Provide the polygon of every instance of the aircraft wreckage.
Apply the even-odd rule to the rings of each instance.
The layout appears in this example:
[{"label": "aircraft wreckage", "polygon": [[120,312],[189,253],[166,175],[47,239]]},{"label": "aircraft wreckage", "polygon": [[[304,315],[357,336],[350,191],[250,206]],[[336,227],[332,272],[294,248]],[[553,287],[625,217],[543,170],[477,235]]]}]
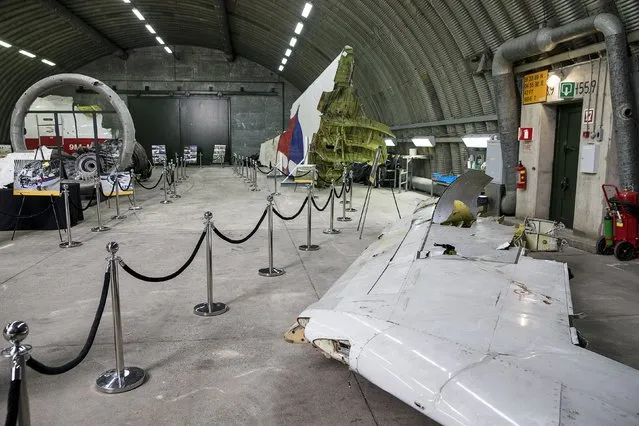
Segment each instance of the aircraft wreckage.
[{"label": "aircraft wreckage", "polygon": [[[572,323],[573,313],[567,265],[552,261],[536,260],[526,256],[520,247],[497,250],[512,239],[512,230],[491,220],[468,221],[463,212],[455,208],[463,203],[475,212],[476,195],[491,179],[479,171],[469,171],[452,184],[437,203],[419,205],[412,216],[402,219],[385,230],[348,269],[319,301],[311,305],[299,315],[298,322],[305,338],[326,355],[348,365],[351,369],[427,416],[445,425],[639,424],[639,371],[582,348]],[[452,221],[455,227],[441,224]]]}]

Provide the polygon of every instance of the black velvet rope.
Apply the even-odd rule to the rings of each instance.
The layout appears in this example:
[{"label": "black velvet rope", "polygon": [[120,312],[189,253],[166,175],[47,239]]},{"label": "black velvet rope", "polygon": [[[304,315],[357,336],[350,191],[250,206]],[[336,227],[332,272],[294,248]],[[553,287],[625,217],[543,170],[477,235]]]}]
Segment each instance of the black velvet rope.
[{"label": "black velvet rope", "polygon": [[151,282],[161,282],[168,281],[175,278],[187,269],[194,259],[202,244],[206,235],[206,228],[202,233],[198,241],[194,250],[189,258],[184,265],[175,272],[169,275],[162,277],[149,277],[141,274],[135,271],[128,266],[125,262],[121,260],[120,263],[124,271],[125,271],[135,278],[142,281]]},{"label": "black velvet rope", "polygon": [[163,176],[161,175],[157,182],[151,187],[149,187],[145,186],[136,176],[135,178],[138,185],[147,190],[152,190],[154,189],[161,183]]},{"label": "black velvet rope", "polygon": [[341,188],[342,188],[338,196],[337,192],[335,188],[333,188],[333,192],[335,196],[337,199],[341,198],[344,193],[345,189],[345,185],[343,184]]},{"label": "black velvet rope", "polygon": [[20,397],[21,379],[11,380],[10,385],[8,399],[7,412],[5,426],[13,426],[17,425],[18,415],[19,415]]},{"label": "black velvet rope", "polygon": [[94,342],[106,304],[111,276],[110,266],[109,269],[105,272],[102,290],[98,307],[86,341],[82,349],[76,358],[58,367],[51,367],[43,364],[32,357],[25,363],[34,370],[45,375],[57,375],[65,373],[74,368],[82,362],[90,350]]},{"label": "black velvet rope", "polygon": [[325,207],[319,208],[315,201],[313,197],[311,197],[312,202],[314,206],[317,210],[321,212],[325,210],[328,206],[332,198],[333,194],[332,190],[324,206]]},{"label": "black velvet rope", "polygon": [[264,212],[256,225],[252,231],[245,237],[241,239],[237,240],[232,239],[228,237],[223,234],[215,227],[213,229],[216,235],[226,242],[233,244],[241,244],[249,240],[257,231],[263,222],[266,216],[268,210],[269,209],[265,208]]},{"label": "black velvet rope", "polygon": [[350,193],[350,192],[352,188],[352,181],[349,181],[348,185],[346,187],[346,193]]},{"label": "black velvet rope", "polygon": [[272,172],[274,168],[272,167],[266,172],[262,171],[261,166],[257,166],[257,170],[261,173],[265,175],[267,175]]},{"label": "black velvet rope", "polygon": [[288,221],[293,220],[299,216],[302,212],[308,201],[308,197],[306,197],[298,212],[294,215],[290,217],[286,217],[281,214],[275,209],[273,209],[274,214],[278,216],[281,220]]},{"label": "black velvet rope", "polygon": [[69,204],[77,210],[86,211],[92,205],[90,204],[94,201],[96,194],[96,192],[95,187],[87,204],[86,207],[77,206],[72,200],[69,196]]},{"label": "black velvet rope", "polygon": [[130,190],[131,187],[133,182],[131,179],[129,182],[129,184],[127,188],[123,188],[120,183],[120,180],[118,179],[116,179],[117,184],[121,191],[126,191]]},{"label": "black velvet rope", "polygon": [[37,217],[45,213],[50,209],[53,207],[50,203],[47,207],[40,212],[30,215],[24,216],[20,216],[0,211],[0,215],[2,215],[16,219],[22,220],[24,219],[28,219],[32,218]]}]

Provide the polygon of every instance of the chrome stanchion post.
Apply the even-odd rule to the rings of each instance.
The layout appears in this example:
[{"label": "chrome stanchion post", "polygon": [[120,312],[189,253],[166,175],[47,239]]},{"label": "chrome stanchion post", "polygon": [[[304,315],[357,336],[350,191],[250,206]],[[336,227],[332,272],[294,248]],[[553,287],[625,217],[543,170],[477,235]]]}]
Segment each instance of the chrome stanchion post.
[{"label": "chrome stanchion post", "polygon": [[121,260],[116,254],[119,249],[118,242],[109,242],[106,247],[110,255],[106,260],[109,262],[113,321],[116,368],[104,372],[96,381],[97,390],[106,393],[120,393],[132,390],[143,384],[145,377],[145,371],[138,367],[126,367],[124,361],[122,330],[120,307],[118,272],[118,265]]},{"label": "chrome stanchion post", "polygon": [[184,180],[188,179],[187,170],[187,162],[185,158],[183,156],[183,176]]},{"label": "chrome stanchion post", "polygon": [[258,177],[258,168],[257,161],[254,161],[253,164],[253,174],[254,178],[253,183],[253,190],[258,192],[262,190],[258,187],[258,181],[257,183]]},{"label": "chrome stanchion post", "polygon": [[141,207],[136,205],[135,190],[134,182],[135,176],[134,169],[130,169],[130,188],[132,192],[132,203],[133,205],[128,209],[134,211],[140,210],[143,208]]},{"label": "chrome stanchion post", "polygon": [[175,178],[173,181],[173,190],[171,196],[170,194],[170,198],[177,199],[182,197],[177,193],[177,183]]},{"label": "chrome stanchion post", "polygon": [[67,242],[60,243],[58,247],[65,248],[71,248],[83,245],[81,242],[75,241],[72,240],[71,227],[71,219],[69,199],[69,193],[68,184],[63,184],[63,188],[62,192],[64,197],[65,205],[65,216],[67,228],[66,233],[67,231]]},{"label": "chrome stanchion post", "polygon": [[337,218],[337,221],[344,222],[348,222],[352,220],[351,218],[346,216],[346,198],[347,176],[347,171],[345,167],[342,177],[342,203],[343,209],[342,216]]},{"label": "chrome stanchion post", "polygon": [[348,212],[356,212],[357,210],[353,208],[352,202],[353,192],[353,170],[349,170],[349,184],[350,188],[349,195],[349,207],[345,210]]},{"label": "chrome stanchion post", "polygon": [[26,362],[30,357],[31,345],[22,345],[22,341],[24,341],[29,333],[29,327],[24,321],[15,321],[6,325],[3,330],[3,336],[11,345],[10,347],[2,350],[0,355],[6,358],[11,358],[11,381],[20,380],[18,419],[17,424],[21,426],[30,426],[30,418],[29,401],[27,385]]},{"label": "chrome stanchion post", "polygon": [[274,180],[274,195],[277,196],[281,195],[282,194],[278,192],[277,187],[277,182],[278,174],[277,167],[274,166],[272,170],[273,170],[274,177],[273,182]]},{"label": "chrome stanchion post", "polygon": [[199,168],[202,168],[202,158],[203,154],[201,153],[199,153]]},{"label": "chrome stanchion post", "polygon": [[181,170],[182,166],[182,162],[181,157],[177,157],[176,162],[176,182],[180,182],[182,181]]},{"label": "chrome stanchion post", "polygon": [[239,159],[241,163],[241,170],[240,177],[243,178],[244,178],[244,161],[242,156],[240,156],[240,159]]},{"label": "chrome stanchion post", "polygon": [[109,231],[110,228],[102,225],[101,220],[101,193],[100,178],[101,177],[97,176],[94,181],[94,185],[96,193],[96,207],[98,226],[91,228],[91,232],[102,232]]},{"label": "chrome stanchion post", "polygon": [[128,216],[121,214],[120,210],[119,195],[120,186],[119,181],[119,173],[115,171],[115,177],[114,182],[115,192],[116,214],[115,216],[112,216],[112,219],[124,219]]},{"label": "chrome stanchion post", "polygon": [[335,200],[334,191],[335,186],[334,185],[334,178],[331,182],[330,191],[330,198],[331,196],[330,205],[330,223],[329,228],[324,230],[323,233],[326,234],[337,234],[341,233],[341,231],[334,228],[334,204]]},{"label": "chrome stanchion post", "polygon": [[167,191],[169,195],[173,193],[173,189],[175,181],[175,167],[172,159],[169,163],[168,173],[171,178],[171,183],[169,184],[168,191]]},{"label": "chrome stanchion post", "polygon": [[213,316],[220,315],[228,311],[228,307],[226,304],[219,302],[213,302],[213,282],[212,259],[212,231],[213,227],[212,218],[212,213],[207,210],[204,215],[206,230],[206,256],[207,278],[207,302],[201,303],[194,307],[194,314],[201,316]]},{"label": "chrome stanchion post", "polygon": [[280,268],[275,268],[273,265],[273,194],[269,194],[267,198],[268,203],[267,207],[268,221],[268,243],[269,265],[267,268],[263,268],[258,270],[258,275],[266,277],[274,277],[283,275],[285,273],[284,269]]},{"label": "chrome stanchion post", "polygon": [[307,209],[307,244],[299,246],[299,249],[303,251],[316,251],[321,248],[317,245],[313,245],[311,239],[312,215],[312,198],[313,196],[312,185],[308,184],[307,204],[308,208]]},{"label": "chrome stanchion post", "polygon": [[161,203],[162,204],[168,204],[173,202],[169,200],[168,201],[167,192],[167,187],[166,183],[167,177],[167,169],[166,165],[165,165],[162,172],[163,185],[164,199]]}]

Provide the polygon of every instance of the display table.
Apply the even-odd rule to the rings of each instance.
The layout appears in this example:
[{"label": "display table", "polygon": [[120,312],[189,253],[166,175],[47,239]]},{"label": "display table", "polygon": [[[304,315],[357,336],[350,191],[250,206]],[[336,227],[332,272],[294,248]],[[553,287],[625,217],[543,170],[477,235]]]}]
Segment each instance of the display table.
[{"label": "display table", "polygon": [[[14,216],[18,215],[23,196],[13,196],[13,189],[0,189],[0,231],[13,231],[17,220]],[[51,207],[47,211],[40,215],[35,217],[18,220],[18,230],[53,230],[57,228],[54,212]],[[47,196],[25,196],[22,210],[19,216],[26,217],[39,213],[46,209],[51,203],[51,197]],[[75,226],[77,222],[84,219],[82,210],[74,208],[74,205],[81,208],[80,183],[67,183],[69,187],[71,226]],[[61,195],[60,197],[53,197],[59,225],[61,229],[66,228],[66,221],[65,212],[64,199]],[[8,216],[4,213],[12,215]]]}]

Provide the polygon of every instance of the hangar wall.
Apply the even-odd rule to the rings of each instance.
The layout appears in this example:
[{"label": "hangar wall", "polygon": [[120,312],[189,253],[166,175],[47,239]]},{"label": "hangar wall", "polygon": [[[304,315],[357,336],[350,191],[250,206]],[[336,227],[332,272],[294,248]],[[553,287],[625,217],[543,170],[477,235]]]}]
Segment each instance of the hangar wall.
[{"label": "hangar wall", "polygon": [[[164,90],[205,91],[238,91],[243,90],[247,92],[276,92],[277,96],[245,95],[231,95],[231,138],[233,151],[245,155],[258,154],[261,143],[278,135],[288,123],[291,105],[300,94],[299,90],[276,74],[261,66],[242,57],[237,57],[234,62],[228,63],[222,51],[198,47],[175,46],[174,50],[179,60],[156,47],[136,49],[130,52],[129,58],[125,61],[112,56],[103,57],[74,71],[99,79],[112,86],[116,85],[117,91],[132,90],[145,90],[146,85],[152,91]],[[122,98],[126,100],[129,95],[121,94]]]},{"label": "hangar wall", "polygon": [[[619,177],[616,167],[617,162],[612,115],[608,66],[606,61],[593,60],[589,62],[554,70],[551,74],[559,76],[562,82],[576,82],[574,96],[562,97],[560,81],[548,88],[548,102],[522,106],[520,126],[533,128],[533,141],[520,143],[519,152],[520,159],[528,171],[528,186],[526,190],[518,190],[516,216],[521,217],[531,216],[548,219],[551,203],[551,187],[553,179],[553,163],[556,144],[564,142],[556,138],[558,108],[566,104],[581,104],[582,108],[579,147],[579,162],[577,166],[577,175],[573,229],[591,237],[598,237],[605,209],[605,201],[602,194],[601,185],[607,183],[619,185]],[[599,154],[593,170],[584,171],[584,148],[597,147]],[[602,132],[601,138],[593,137],[598,130]],[[591,91],[592,83],[595,82],[596,89]]]}]

